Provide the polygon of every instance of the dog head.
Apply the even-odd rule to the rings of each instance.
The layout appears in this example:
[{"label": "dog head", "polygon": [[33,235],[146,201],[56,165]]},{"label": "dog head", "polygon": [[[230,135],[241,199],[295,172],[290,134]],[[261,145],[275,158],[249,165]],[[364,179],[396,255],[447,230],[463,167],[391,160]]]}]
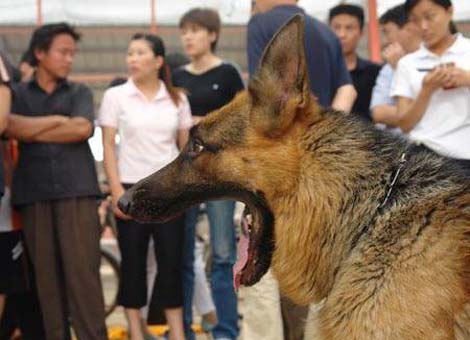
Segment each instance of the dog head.
[{"label": "dog head", "polygon": [[265,50],[257,73],[250,82],[247,90],[242,92],[229,104],[210,114],[190,130],[190,139],[178,157],[163,169],[137,183],[120,200],[120,209],[140,221],[163,221],[173,218],[192,205],[210,200],[223,199],[235,199],[246,203],[252,212],[254,220],[250,233],[248,262],[241,278],[242,284],[252,284],[259,280],[269,267],[274,249],[274,220],[277,200],[295,186],[301,160],[298,143],[314,116],[308,113],[315,109],[311,96],[304,52],[304,25],[302,16],[295,16],[278,31]]}]

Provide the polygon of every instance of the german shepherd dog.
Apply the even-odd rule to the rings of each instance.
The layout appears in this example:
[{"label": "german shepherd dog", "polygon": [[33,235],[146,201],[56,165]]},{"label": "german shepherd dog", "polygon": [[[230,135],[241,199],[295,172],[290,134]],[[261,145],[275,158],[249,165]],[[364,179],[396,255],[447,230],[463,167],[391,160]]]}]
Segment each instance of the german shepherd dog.
[{"label": "german shepherd dog", "polygon": [[446,158],[380,130],[354,116],[321,108],[310,93],[304,52],[303,19],[296,15],[277,33],[265,50],[258,72],[250,82],[247,90],[237,95],[231,103],[209,115],[190,130],[190,140],[176,160],[161,170],[139,182],[122,197],[119,205],[123,211],[142,221],[165,221],[181,213],[190,206],[207,200],[229,198],[245,202],[252,213],[253,221],[249,231],[248,259],[238,276],[241,284],[252,285],[271,267],[283,293],[301,305],[324,301],[318,317],[320,339],[351,340],[431,340],[470,339],[470,304],[470,175],[465,163]]}]

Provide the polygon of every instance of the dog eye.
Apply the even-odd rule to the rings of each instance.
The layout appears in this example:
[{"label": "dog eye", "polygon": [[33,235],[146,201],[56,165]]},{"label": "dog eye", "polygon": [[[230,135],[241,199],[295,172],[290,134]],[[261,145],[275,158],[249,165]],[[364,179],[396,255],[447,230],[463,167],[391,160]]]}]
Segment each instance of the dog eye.
[{"label": "dog eye", "polygon": [[204,147],[200,142],[196,141],[194,144],[194,150],[196,153],[200,153],[200,152],[204,151]]},{"label": "dog eye", "polygon": [[189,151],[192,156],[196,156],[205,150],[205,148],[201,141],[197,140],[199,139],[194,139],[191,143]]}]

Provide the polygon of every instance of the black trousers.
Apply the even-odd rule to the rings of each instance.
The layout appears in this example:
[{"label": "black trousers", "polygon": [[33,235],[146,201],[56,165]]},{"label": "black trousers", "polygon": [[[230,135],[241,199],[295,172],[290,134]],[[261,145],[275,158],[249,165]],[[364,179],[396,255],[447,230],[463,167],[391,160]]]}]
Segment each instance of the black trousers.
[{"label": "black trousers", "polygon": [[139,309],[147,304],[147,255],[150,238],[153,237],[157,269],[157,274],[153,288],[152,301],[157,302],[163,308],[175,308],[182,307],[183,302],[182,279],[182,260],[184,236],[184,217],[182,216],[165,223],[142,224],[132,220],[125,220],[117,219],[118,241],[121,253],[121,275],[118,299],[118,303],[127,308]]},{"label": "black trousers", "polygon": [[10,340],[16,328],[21,329],[21,338],[24,340],[46,340],[46,338],[36,285],[32,265],[30,262],[29,255],[26,248],[24,250],[24,259],[26,263],[26,275],[29,286],[27,291],[18,292],[7,295],[5,308],[0,323],[0,340]]},{"label": "black trousers", "polygon": [[5,308],[0,324],[0,340],[9,340],[15,329],[18,328],[21,330],[21,338],[24,340],[46,340],[42,317],[38,297],[35,291],[24,292],[11,294],[7,296]]},{"label": "black trousers", "polygon": [[308,317],[309,306],[302,306],[294,304],[291,300],[286,297],[281,295],[281,311],[283,323],[284,337],[285,340],[303,340],[304,338],[305,327],[306,321]]}]

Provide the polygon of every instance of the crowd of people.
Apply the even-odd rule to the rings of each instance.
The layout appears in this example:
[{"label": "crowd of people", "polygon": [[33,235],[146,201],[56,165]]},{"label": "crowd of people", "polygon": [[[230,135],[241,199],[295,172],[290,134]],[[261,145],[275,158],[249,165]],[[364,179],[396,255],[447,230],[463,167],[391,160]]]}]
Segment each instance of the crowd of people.
[{"label": "crowd of people", "polygon": [[[99,272],[100,261],[99,244],[101,233],[97,204],[103,194],[99,188],[94,160],[88,142],[93,133],[95,121],[102,128],[105,172],[108,181],[111,206],[117,222],[117,237],[121,258],[118,303],[125,309],[130,340],[155,339],[146,328],[149,309],[161,308],[169,327],[168,340],[196,339],[192,330],[194,302],[202,316],[202,326],[217,340],[236,340],[240,335],[240,324],[243,339],[301,340],[309,306],[298,306],[280,294],[275,278],[268,272],[258,284],[244,290],[243,318],[240,322],[237,293],[234,289],[232,268],[236,261],[235,202],[229,200],[208,202],[203,205],[208,217],[211,246],[210,290],[195,239],[195,230],[202,206],[191,207],[184,215],[164,223],[144,224],[133,220],[118,208],[117,202],[127,188],[171,162],[188,141],[190,128],[209,113],[227,104],[246,86],[238,66],[219,57],[216,52],[222,23],[217,12],[206,8],[194,8],[185,13],[178,24],[185,57],[171,61],[162,39],[154,34],[137,33],[130,38],[125,56],[129,78],[113,81],[104,95],[96,118],[92,91],[85,85],[68,81],[81,35],[67,23],[48,24],[35,29],[18,71],[0,53],[0,131],[3,135],[2,146],[0,230],[0,334],[9,321],[20,328],[23,339],[71,340],[71,326],[79,340],[107,339],[102,291]],[[470,40],[459,33],[452,20],[453,10],[451,0],[409,0],[385,12],[380,18],[383,41],[383,65],[359,57],[358,46],[364,33],[365,15],[362,6],[342,3],[332,8],[325,23],[305,13],[294,0],[257,0],[252,2],[252,15],[247,27],[247,56],[249,77],[255,76],[265,47],[280,27],[295,14],[304,15],[306,56],[311,91],[320,105],[350,114],[370,122],[370,127],[387,130],[446,157],[470,161]],[[148,274],[148,260],[156,262],[157,271]]]}]

